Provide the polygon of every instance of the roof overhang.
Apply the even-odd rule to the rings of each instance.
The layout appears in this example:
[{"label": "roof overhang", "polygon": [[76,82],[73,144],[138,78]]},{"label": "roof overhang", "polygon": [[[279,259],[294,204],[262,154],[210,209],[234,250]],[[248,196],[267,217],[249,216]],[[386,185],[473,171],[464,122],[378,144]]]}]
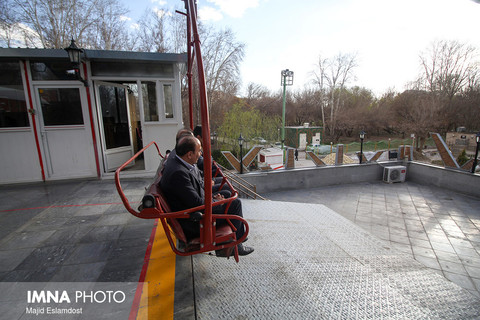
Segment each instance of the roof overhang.
[{"label": "roof overhang", "polygon": [[[180,54],[172,53],[161,53],[143,52],[121,51],[97,50],[90,50],[86,49],[84,56],[86,60],[95,61],[131,61],[154,62],[187,63],[187,54],[185,53]],[[10,60],[15,58],[20,59],[37,59],[44,60],[68,59],[68,55],[66,51],[62,49],[47,49],[13,48],[0,48],[0,60]]]}]

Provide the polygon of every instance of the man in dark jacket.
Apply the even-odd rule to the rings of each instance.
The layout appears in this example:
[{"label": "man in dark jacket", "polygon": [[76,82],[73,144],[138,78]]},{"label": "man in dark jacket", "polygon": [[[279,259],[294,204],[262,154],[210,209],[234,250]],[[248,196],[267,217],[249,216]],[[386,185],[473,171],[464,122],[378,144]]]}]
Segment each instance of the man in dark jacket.
[{"label": "man in dark jacket", "polygon": [[[203,180],[196,164],[201,154],[201,142],[190,134],[181,138],[176,147],[176,153],[175,157],[170,158],[164,168],[162,177],[160,182],[160,186],[172,210],[177,211],[183,210],[203,205],[205,197]],[[199,223],[188,219],[178,219],[188,240],[199,236]],[[241,203],[238,198],[232,201],[227,213],[243,217]],[[245,230],[243,224],[237,220],[231,220],[237,230],[236,233],[237,239],[243,236]],[[238,244],[238,249],[239,255],[246,255],[254,251],[255,249]],[[226,204],[212,207],[212,212],[215,214],[225,213]],[[212,197],[214,201],[219,201],[225,198],[220,194],[216,194]]]}]

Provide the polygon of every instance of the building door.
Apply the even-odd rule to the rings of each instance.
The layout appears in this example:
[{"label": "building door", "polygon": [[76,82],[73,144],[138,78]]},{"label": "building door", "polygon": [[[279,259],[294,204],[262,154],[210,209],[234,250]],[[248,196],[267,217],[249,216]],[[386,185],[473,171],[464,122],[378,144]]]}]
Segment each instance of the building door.
[{"label": "building door", "polygon": [[[127,95],[127,87],[116,83],[97,82],[95,88],[96,88],[97,106],[100,109],[98,113],[101,117],[100,122],[102,141],[104,166],[106,172],[113,171],[120,166],[126,161],[133,156],[133,152],[132,135],[129,114],[129,107]],[[132,161],[131,165],[135,164]]]},{"label": "building door", "polygon": [[47,179],[57,179],[96,176],[96,164],[91,133],[91,125],[88,119],[88,110],[85,91],[82,87],[36,86],[35,89],[39,116],[39,122],[40,136],[42,140],[43,152],[45,156],[46,176]]},{"label": "building door", "polygon": [[299,136],[299,145],[298,149],[303,150],[306,148],[307,142],[307,134],[305,133],[300,133]]}]

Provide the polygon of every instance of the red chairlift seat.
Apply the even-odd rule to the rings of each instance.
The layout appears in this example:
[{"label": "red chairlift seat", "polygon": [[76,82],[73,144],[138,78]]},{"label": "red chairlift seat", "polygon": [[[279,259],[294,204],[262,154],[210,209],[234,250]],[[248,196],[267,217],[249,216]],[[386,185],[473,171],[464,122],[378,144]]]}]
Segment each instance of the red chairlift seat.
[{"label": "red chairlift seat", "polygon": [[[247,236],[249,230],[248,223],[241,217],[235,215],[223,214],[212,214],[212,225],[205,225],[204,220],[204,216],[201,212],[205,209],[205,205],[181,211],[172,212],[159,186],[159,183],[162,175],[159,169],[153,181],[146,190],[142,199],[142,203],[137,211],[132,208],[122,189],[120,182],[120,172],[131,162],[140,155],[153,144],[156,146],[159,156],[163,158],[156,143],[152,141],[116,170],[115,175],[115,181],[118,192],[126,209],[132,214],[137,217],[145,219],[159,219],[163,227],[170,245],[174,253],[181,256],[188,256],[211,251],[216,251],[218,256],[231,256],[233,250],[235,260],[239,262],[237,245],[243,242]],[[187,239],[182,229],[178,219],[190,219],[194,221],[199,221],[200,233],[200,237],[192,239]],[[212,204],[213,206],[220,205],[227,203],[225,211],[227,211],[230,203],[237,198],[238,194],[230,183],[219,170],[217,170],[223,177],[223,184],[228,184],[230,188],[234,191],[232,197]],[[240,239],[236,239],[236,229],[233,225],[230,220],[240,220],[245,225],[245,233]],[[205,227],[212,235],[213,243],[206,243],[203,237]],[[227,224],[217,224],[216,221],[220,219],[226,220]]]}]

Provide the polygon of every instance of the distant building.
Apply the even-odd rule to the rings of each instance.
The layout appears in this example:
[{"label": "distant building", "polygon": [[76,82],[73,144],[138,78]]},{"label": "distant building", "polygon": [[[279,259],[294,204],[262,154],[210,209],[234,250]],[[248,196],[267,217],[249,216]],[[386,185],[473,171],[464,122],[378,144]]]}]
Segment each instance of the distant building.
[{"label": "distant building", "polygon": [[[180,69],[187,59],[185,55],[178,54],[85,50],[86,61],[80,65],[81,76],[88,81],[88,88],[71,73],[72,67],[66,51],[61,49],[38,49],[0,48],[0,171],[0,183],[43,181],[64,179],[112,176],[114,170],[150,141],[157,141],[162,153],[174,147],[174,138],[177,130],[183,126],[180,87]],[[140,173],[154,173],[160,160],[153,150],[134,164],[131,170]]]},{"label": "distant building", "polygon": [[474,155],[476,147],[476,133],[469,133],[465,132],[464,128],[459,127],[456,132],[447,132],[446,136],[446,140],[445,142],[450,150],[454,156],[458,156],[465,148],[467,154]]},{"label": "distant building", "polygon": [[282,149],[273,147],[271,148],[267,148],[260,150],[259,154],[258,155],[258,163],[259,167],[263,167],[268,166],[272,169],[274,170],[278,169],[283,168],[283,154]]},{"label": "distant building", "polygon": [[299,149],[304,150],[308,144],[321,144],[321,137],[322,127],[313,127],[309,126],[309,123],[306,123],[302,126],[293,126],[285,127],[285,145],[290,147]]}]

